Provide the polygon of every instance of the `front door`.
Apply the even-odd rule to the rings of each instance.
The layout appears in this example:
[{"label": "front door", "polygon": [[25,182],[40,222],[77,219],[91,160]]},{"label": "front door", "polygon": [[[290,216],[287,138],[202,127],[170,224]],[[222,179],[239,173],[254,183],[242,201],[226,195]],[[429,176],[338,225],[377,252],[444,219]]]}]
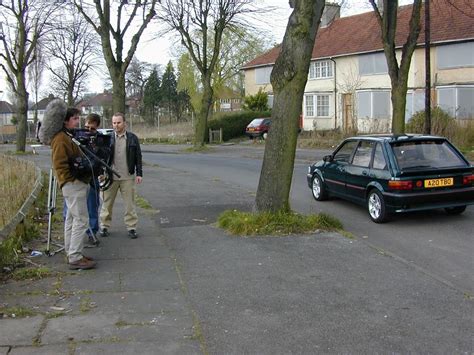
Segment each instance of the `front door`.
[{"label": "front door", "polygon": [[344,128],[345,132],[349,132],[353,130],[354,127],[353,122],[353,99],[352,94],[343,94],[343,106]]}]

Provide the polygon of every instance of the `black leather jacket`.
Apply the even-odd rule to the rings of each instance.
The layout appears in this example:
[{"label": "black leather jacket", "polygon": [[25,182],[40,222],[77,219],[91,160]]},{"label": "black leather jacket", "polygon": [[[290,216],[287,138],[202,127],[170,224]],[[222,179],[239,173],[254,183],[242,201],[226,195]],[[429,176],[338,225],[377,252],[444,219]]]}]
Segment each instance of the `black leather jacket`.
[{"label": "black leather jacket", "polygon": [[[142,157],[140,145],[138,138],[136,135],[130,132],[126,131],[126,157],[128,169],[130,174],[142,177],[143,176],[142,169]],[[111,153],[109,159],[109,164],[113,163],[114,156],[115,140],[115,133],[113,133],[111,141]]]}]

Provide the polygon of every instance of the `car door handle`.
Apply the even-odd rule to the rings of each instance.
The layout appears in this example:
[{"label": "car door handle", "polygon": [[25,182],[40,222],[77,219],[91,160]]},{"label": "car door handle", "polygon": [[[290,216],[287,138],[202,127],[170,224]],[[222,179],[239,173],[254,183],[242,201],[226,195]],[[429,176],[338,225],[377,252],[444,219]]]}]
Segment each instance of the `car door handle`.
[{"label": "car door handle", "polygon": [[368,174],[368,172],[366,171],[362,171],[362,175],[367,176]]}]

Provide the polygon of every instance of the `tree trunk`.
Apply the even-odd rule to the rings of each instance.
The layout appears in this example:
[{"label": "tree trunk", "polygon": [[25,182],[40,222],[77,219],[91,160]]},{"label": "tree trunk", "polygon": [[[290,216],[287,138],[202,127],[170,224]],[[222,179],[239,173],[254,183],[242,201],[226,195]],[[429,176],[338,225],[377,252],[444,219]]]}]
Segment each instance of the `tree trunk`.
[{"label": "tree trunk", "polygon": [[17,129],[16,150],[19,152],[25,152],[26,145],[27,123],[28,99],[28,93],[26,89],[25,82],[25,76],[24,72],[20,72],[17,76],[17,88],[16,101],[17,108],[16,112],[17,118]]},{"label": "tree trunk", "polygon": [[196,148],[204,146],[206,141],[207,129],[207,122],[212,103],[213,92],[211,84],[211,80],[210,75],[203,75],[203,91],[201,101],[201,107],[196,118],[195,129],[194,145]]},{"label": "tree trunk", "polygon": [[303,0],[293,2],[294,8],[288,23],[280,54],[276,62],[271,75],[271,82],[275,96],[272,114],[272,127],[269,132],[266,144],[263,163],[257,192],[255,208],[259,211],[269,211],[273,212],[290,210],[289,197],[293,172],[298,128],[298,122],[302,107],[303,94],[307,80],[311,56],[319,23],[325,4],[325,0]]},{"label": "tree trunk", "polygon": [[391,96],[392,106],[392,133],[397,134],[401,134],[405,133],[405,120],[406,98],[407,89],[406,85],[401,84],[392,84],[392,92]]},{"label": "tree trunk", "polygon": [[126,113],[125,111],[126,107],[125,102],[126,97],[125,84],[125,78],[117,69],[116,73],[111,73],[111,75],[113,90],[112,88],[113,93],[112,110],[112,114],[117,112]]}]

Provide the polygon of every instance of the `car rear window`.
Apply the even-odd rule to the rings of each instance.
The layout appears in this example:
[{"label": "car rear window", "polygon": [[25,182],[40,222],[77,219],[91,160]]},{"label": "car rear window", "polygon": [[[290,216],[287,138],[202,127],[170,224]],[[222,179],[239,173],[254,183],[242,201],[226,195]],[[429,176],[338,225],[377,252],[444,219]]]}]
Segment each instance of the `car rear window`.
[{"label": "car rear window", "polygon": [[428,140],[426,141],[397,142],[392,144],[392,149],[400,170],[432,168],[445,168],[462,166],[466,166],[465,161],[461,159],[447,142],[442,140]]},{"label": "car rear window", "polygon": [[261,125],[264,120],[263,118],[259,118],[261,119],[256,119],[252,120],[248,126],[249,127],[255,127]]}]

